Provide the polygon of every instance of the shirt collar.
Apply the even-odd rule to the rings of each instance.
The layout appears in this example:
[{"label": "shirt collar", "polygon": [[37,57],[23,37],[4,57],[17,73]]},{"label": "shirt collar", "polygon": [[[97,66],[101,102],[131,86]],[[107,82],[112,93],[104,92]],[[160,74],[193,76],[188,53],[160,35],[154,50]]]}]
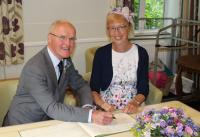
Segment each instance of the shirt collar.
[{"label": "shirt collar", "polygon": [[47,50],[51,60],[53,64],[54,68],[56,68],[60,61],[51,51],[47,46]]}]

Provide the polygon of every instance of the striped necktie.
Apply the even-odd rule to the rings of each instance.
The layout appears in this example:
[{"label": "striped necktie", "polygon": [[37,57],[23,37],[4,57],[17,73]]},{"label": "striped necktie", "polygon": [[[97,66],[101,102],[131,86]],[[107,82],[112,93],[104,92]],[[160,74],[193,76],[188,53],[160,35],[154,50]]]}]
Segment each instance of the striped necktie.
[{"label": "striped necktie", "polygon": [[63,61],[60,61],[58,65],[59,70],[60,74],[58,80],[58,84],[60,81],[60,80],[63,70]]}]

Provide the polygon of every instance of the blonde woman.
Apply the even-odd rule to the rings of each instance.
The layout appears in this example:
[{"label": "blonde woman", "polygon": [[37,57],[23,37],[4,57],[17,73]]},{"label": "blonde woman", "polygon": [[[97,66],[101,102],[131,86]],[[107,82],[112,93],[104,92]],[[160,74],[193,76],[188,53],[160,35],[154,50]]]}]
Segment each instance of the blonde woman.
[{"label": "blonde woman", "polygon": [[147,96],[149,91],[148,78],[148,66],[149,58],[147,53],[145,49],[140,46],[136,44],[131,43],[128,38],[130,33],[132,29],[131,16],[128,7],[125,7],[121,9],[116,9],[108,13],[107,18],[107,34],[111,41],[111,43],[98,49],[96,52],[93,63],[93,67],[90,84],[95,104],[105,111],[113,111],[118,109],[126,113],[132,113],[136,112],[138,107],[144,102]]}]

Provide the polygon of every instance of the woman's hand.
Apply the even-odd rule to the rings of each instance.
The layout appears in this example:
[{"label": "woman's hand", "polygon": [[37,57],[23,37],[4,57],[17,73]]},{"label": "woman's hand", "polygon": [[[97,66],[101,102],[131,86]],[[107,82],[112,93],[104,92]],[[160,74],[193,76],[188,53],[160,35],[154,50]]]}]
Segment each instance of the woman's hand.
[{"label": "woman's hand", "polygon": [[112,112],[115,111],[115,106],[109,104],[105,102],[101,105],[100,106],[101,108],[108,112]]},{"label": "woman's hand", "polygon": [[136,113],[138,110],[139,105],[133,102],[132,102],[128,103],[128,104],[123,110],[122,108],[122,112],[129,114]]},{"label": "woman's hand", "polygon": [[145,96],[141,94],[139,94],[135,96],[132,101],[128,103],[128,104],[122,111],[122,112],[130,114],[132,113],[136,113],[138,111],[138,107],[144,102],[145,98]]},{"label": "woman's hand", "polygon": [[100,94],[95,91],[92,91],[92,95],[95,103],[96,104],[104,110],[108,112],[111,112],[115,111],[115,106],[109,104],[103,101],[100,95]]}]

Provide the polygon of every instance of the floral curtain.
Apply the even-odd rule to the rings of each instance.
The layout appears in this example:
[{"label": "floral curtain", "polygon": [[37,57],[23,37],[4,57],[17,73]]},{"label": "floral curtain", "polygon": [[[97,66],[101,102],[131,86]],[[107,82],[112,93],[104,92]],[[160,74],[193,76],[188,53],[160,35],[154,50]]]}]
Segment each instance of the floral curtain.
[{"label": "floral curtain", "polygon": [[0,28],[1,32],[0,33],[0,65],[6,65],[23,63],[24,59],[24,35],[23,28],[22,9],[22,0],[0,0],[0,20],[1,18]]}]

